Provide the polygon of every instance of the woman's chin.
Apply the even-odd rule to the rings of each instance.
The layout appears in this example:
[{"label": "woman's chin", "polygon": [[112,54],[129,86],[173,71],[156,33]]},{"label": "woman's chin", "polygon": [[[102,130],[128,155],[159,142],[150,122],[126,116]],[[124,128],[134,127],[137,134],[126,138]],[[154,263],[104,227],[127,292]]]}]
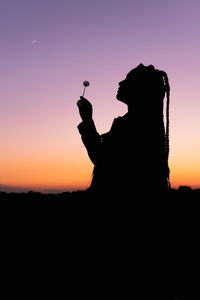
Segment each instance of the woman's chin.
[{"label": "woman's chin", "polygon": [[121,93],[117,93],[116,98],[118,100],[126,104],[127,104],[126,100],[119,94]]},{"label": "woman's chin", "polygon": [[116,98],[117,100],[122,101],[122,99],[119,92],[118,94],[117,92]]}]

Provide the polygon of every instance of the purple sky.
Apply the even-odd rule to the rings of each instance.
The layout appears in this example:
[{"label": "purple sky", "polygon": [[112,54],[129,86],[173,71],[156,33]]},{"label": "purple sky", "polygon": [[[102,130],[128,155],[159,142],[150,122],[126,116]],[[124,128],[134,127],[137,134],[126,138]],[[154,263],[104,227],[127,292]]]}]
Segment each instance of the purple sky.
[{"label": "purple sky", "polygon": [[170,157],[172,180],[173,185],[186,184],[200,187],[200,93],[199,89],[200,69],[200,33],[200,1],[173,1],[95,0],[0,0],[0,29],[1,45],[0,66],[1,70],[0,77],[1,82],[0,89],[0,134],[2,151],[0,161],[0,184],[10,185],[48,186],[54,185],[69,188],[86,187],[91,177],[92,166],[82,145],[76,127],[80,120],[77,109],[76,102],[83,91],[82,80],[89,80],[92,84],[86,91],[86,96],[93,104],[95,121],[100,134],[110,129],[114,117],[126,113],[126,107],[115,100],[118,84],[130,70],[140,63],[153,64],[156,68],[165,70],[168,74],[171,88],[170,125],[170,143],[171,147]]}]

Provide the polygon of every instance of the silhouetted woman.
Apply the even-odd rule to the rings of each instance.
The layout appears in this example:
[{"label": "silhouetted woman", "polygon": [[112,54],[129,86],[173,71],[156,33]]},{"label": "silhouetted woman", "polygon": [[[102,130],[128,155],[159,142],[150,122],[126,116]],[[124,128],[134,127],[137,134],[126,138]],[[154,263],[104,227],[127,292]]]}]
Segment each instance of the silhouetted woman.
[{"label": "silhouetted woman", "polygon": [[[128,112],[122,117],[115,118],[109,132],[99,135],[95,127],[92,117],[92,106],[90,102],[82,97],[77,103],[82,121],[78,126],[79,131],[90,158],[94,165],[93,178],[89,191],[104,194],[126,194],[146,191],[153,192],[161,192],[169,190],[169,170],[168,165],[169,143],[169,97],[170,91],[167,74],[164,72],[156,69],[151,65],[146,67],[141,64],[129,72],[124,80],[119,83],[119,87],[116,98],[124,103],[128,105]],[[166,129],[164,125],[163,114],[163,102],[166,94],[167,98]]]}]

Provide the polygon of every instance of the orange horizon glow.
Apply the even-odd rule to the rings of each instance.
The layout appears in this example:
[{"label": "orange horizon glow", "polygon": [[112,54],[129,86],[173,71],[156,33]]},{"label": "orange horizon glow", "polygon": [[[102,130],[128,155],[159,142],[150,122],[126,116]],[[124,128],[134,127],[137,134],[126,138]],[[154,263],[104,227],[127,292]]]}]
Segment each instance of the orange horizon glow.
[{"label": "orange horizon glow", "polygon": [[[51,138],[46,139],[44,145],[41,139],[36,143],[37,139],[32,142],[24,143],[23,149],[20,147],[13,152],[2,150],[2,156],[5,158],[1,162],[0,184],[7,186],[11,186],[35,190],[54,189],[58,189],[67,191],[78,190],[86,190],[90,185],[92,177],[93,165],[90,161],[86,150],[83,145],[76,126],[74,126],[74,133],[77,138],[77,144],[74,144],[72,139],[72,146],[62,138],[62,143],[56,143],[52,145]],[[190,144],[181,149],[180,147],[175,146],[175,139],[173,135],[173,129],[172,127],[171,149],[169,161],[170,171],[170,180],[172,188],[177,188],[182,185],[190,186],[193,188],[200,188],[200,160],[197,159],[198,155],[198,147],[194,147]],[[179,138],[179,143],[184,145],[184,139]],[[188,151],[194,154],[188,158]],[[17,143],[21,143],[20,139]]]},{"label": "orange horizon glow", "polygon": [[[33,189],[33,190],[54,189],[59,189],[68,191],[77,190],[85,190],[90,186],[92,175],[93,165],[87,159],[79,158],[74,165],[74,161],[70,164],[66,162],[63,165],[63,162],[38,161],[26,162],[22,163],[22,161],[16,162],[5,163],[5,168],[2,173],[4,174],[0,179],[2,184],[6,186],[10,186]],[[184,164],[178,167],[171,165],[170,170],[170,180],[172,188],[177,188],[184,185],[194,188],[200,188],[199,181],[200,183],[200,175],[199,168],[195,168],[194,166],[184,166]]]}]

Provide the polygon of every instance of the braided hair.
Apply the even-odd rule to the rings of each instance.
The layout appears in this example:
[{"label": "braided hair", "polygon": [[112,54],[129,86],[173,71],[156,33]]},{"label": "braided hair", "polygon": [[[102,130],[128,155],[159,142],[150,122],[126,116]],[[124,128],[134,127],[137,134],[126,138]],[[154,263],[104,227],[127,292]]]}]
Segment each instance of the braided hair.
[{"label": "braided hair", "polygon": [[[160,71],[162,77],[163,77],[165,88],[166,95],[167,99],[166,108],[166,118],[165,135],[165,156],[166,162],[168,165],[169,151],[169,112],[170,94],[170,89],[168,77],[166,72],[162,71]],[[169,169],[168,167],[167,174],[168,185],[169,189],[171,187],[169,177]]]}]

